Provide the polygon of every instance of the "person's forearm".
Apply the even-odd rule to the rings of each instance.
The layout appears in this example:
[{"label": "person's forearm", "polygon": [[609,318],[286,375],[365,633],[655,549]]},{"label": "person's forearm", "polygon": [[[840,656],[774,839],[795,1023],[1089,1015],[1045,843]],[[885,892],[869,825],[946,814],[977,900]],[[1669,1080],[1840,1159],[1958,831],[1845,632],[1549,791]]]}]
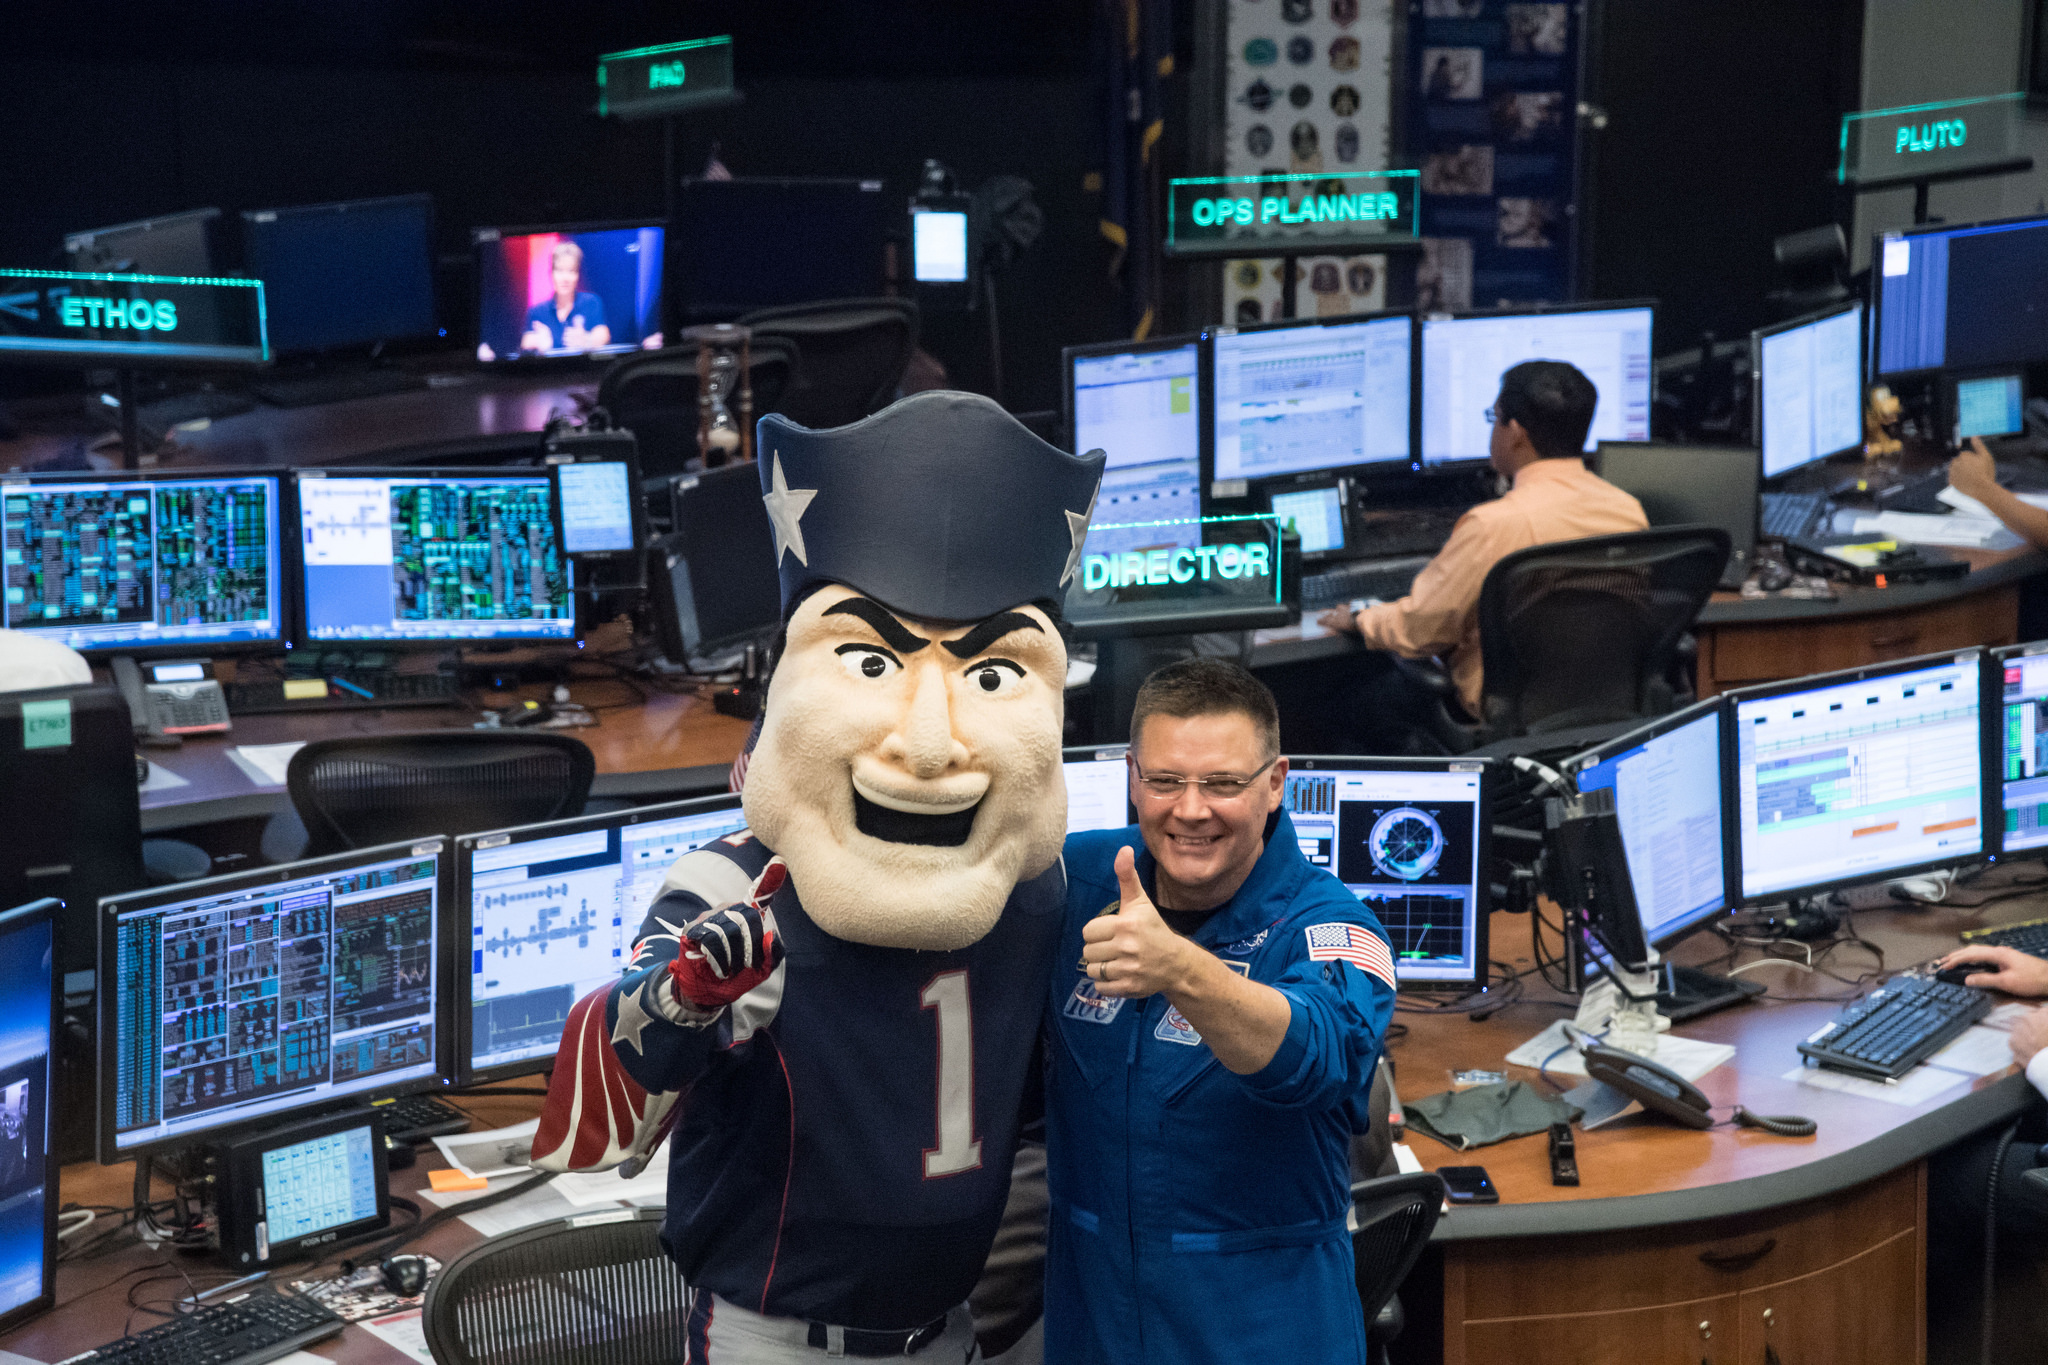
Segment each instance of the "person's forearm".
[{"label": "person's forearm", "polygon": [[2009,528],[2038,548],[2048,549],[2048,512],[2023,501],[2009,490],[1995,484],[1980,500]]},{"label": "person's forearm", "polygon": [[1170,1003],[1183,1015],[1226,1069],[1241,1075],[1257,1072],[1271,1062],[1285,1038],[1293,1012],[1287,998],[1275,988],[1249,981],[1207,953],[1196,949],[1179,984],[1165,992]]}]

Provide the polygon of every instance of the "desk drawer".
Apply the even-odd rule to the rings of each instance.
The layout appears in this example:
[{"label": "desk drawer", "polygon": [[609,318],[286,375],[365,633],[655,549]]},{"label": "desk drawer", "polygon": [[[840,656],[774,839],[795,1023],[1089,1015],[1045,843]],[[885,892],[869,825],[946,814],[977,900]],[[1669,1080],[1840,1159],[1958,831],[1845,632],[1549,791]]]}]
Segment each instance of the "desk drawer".
[{"label": "desk drawer", "polygon": [[1753,625],[1735,624],[1699,628],[1699,690],[1702,697],[1744,685],[1854,667],[1938,651],[2014,643],[2017,637],[2018,589],[2010,586],[1913,609],[1834,620],[1824,618]]},{"label": "desk drawer", "polygon": [[1489,1320],[1660,1307],[1749,1290],[1823,1270],[1919,1226],[1922,1197],[1918,1165],[1835,1196],[1743,1218],[1611,1234],[1451,1244],[1446,1250],[1446,1316],[1470,1325]]}]

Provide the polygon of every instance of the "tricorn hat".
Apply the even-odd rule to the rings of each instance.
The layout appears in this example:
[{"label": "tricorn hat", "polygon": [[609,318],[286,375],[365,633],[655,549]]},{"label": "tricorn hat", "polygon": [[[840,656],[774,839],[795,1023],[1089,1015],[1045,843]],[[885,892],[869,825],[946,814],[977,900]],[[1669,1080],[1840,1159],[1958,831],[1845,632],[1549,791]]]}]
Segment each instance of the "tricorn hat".
[{"label": "tricorn hat", "polygon": [[784,613],[811,587],[826,582],[842,583],[905,615],[943,621],[973,621],[1033,600],[1058,600],[1076,571],[1105,461],[1102,451],[1073,456],[1040,439],[989,398],[961,392],[925,391],[910,396],[863,420],[837,428],[813,431],[775,413],[759,420],[756,446],[766,504],[775,538]]}]

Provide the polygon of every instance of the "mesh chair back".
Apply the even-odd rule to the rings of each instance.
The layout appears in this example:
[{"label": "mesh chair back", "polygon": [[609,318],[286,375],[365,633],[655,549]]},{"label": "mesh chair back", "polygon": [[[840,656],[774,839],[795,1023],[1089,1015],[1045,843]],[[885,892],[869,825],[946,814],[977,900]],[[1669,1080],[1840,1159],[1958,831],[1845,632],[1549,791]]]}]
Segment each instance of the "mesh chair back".
[{"label": "mesh chair back", "polygon": [[1419,1172],[1356,1182],[1352,1188],[1355,1229],[1352,1235],[1356,1281],[1365,1321],[1372,1323],[1406,1277],[1429,1240],[1442,1209],[1444,1182],[1434,1173]]},{"label": "mesh chair back", "polygon": [[586,1217],[554,1220],[486,1241],[457,1258],[430,1284],[423,1307],[424,1333],[436,1365],[681,1365],[687,1312],[684,1281],[658,1241],[664,1210],[640,1209],[628,1216],[594,1224]]},{"label": "mesh chair back", "polygon": [[776,411],[805,426],[823,429],[853,423],[891,403],[918,342],[919,312],[914,300],[893,298],[838,300],[760,310],[738,319],[757,337],[783,340],[795,348],[798,361],[795,376],[773,408],[757,403],[757,412]]},{"label": "mesh chair back", "polygon": [[[643,477],[650,479],[683,472],[687,461],[698,455],[697,434],[699,424],[697,347],[673,346],[662,350],[622,356],[605,369],[596,400],[611,415],[614,425],[632,431],[636,438]],[[789,342],[756,336],[749,345],[749,370],[755,417],[774,411],[794,373],[797,353]]]},{"label": "mesh chair back", "polygon": [[1725,530],[1694,524],[1535,546],[1504,557],[1487,575],[1478,606],[1484,674],[1483,720],[1498,737],[1654,715],[1669,707],[1663,681],[1681,639],[1716,586],[1730,550]]},{"label": "mesh chair back", "polygon": [[334,738],[309,742],[293,755],[287,771],[287,790],[309,836],[306,857],[376,845],[434,833],[461,834],[581,814],[594,774],[594,756],[581,740],[555,733],[435,731],[412,734]]}]

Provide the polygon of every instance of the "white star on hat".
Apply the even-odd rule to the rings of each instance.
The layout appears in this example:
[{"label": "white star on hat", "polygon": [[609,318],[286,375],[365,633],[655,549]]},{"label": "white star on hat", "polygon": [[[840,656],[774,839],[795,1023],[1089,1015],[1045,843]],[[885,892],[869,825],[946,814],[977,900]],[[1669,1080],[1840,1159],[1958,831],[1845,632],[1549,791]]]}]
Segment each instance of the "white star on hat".
[{"label": "white star on hat", "polygon": [[1085,512],[1079,513],[1068,510],[1064,512],[1072,540],[1072,546],[1058,585],[1062,590],[1076,574],[1082,557],[1083,547],[1099,495],[1100,480]]},{"label": "white star on hat", "polygon": [[807,552],[799,523],[802,516],[818,492],[814,489],[789,489],[777,451],[773,457],[770,491],[762,497],[771,520],[777,545],[777,565],[785,552],[793,552],[801,564],[808,566]]}]

